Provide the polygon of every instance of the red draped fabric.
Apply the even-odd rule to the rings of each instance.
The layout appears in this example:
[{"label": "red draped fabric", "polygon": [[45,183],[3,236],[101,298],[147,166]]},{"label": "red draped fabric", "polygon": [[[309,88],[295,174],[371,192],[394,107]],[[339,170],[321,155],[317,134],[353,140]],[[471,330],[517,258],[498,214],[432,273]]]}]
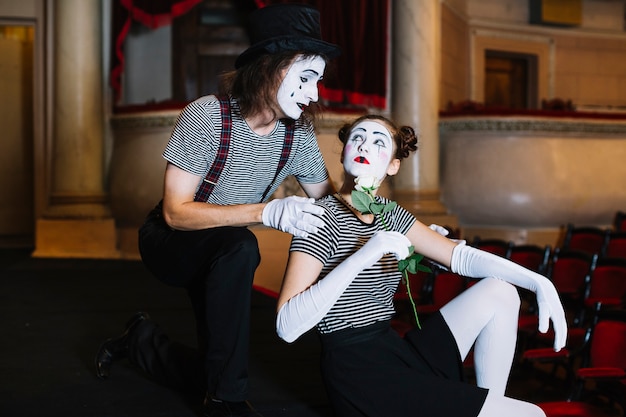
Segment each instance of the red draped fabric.
[{"label": "red draped fabric", "polygon": [[[342,49],[342,53],[329,68],[325,75],[325,81],[320,90],[320,97],[330,106],[387,108],[387,76],[388,72],[387,59],[389,40],[388,28],[389,0],[304,0],[300,1],[278,0],[254,0],[255,7],[264,7],[270,4],[281,3],[304,3],[313,5],[320,10],[322,36],[324,40],[339,45]],[[121,91],[120,78],[124,67],[123,43],[133,20],[151,28],[157,28],[171,23],[172,19],[185,13],[202,0],[116,0],[114,4],[113,20],[115,37],[111,83],[118,101]]]},{"label": "red draped fabric", "polygon": [[172,19],[186,13],[203,0],[118,0],[113,2],[113,32],[114,36],[112,60],[112,66],[110,82],[114,92],[116,103],[121,95],[121,83],[120,79],[124,69],[124,63],[123,44],[133,21],[138,22],[149,28],[154,29],[171,24]]},{"label": "red draped fabric", "polygon": [[387,59],[389,41],[388,24],[389,9],[390,5],[389,0],[305,0],[301,1],[285,0],[257,0],[257,6],[280,3],[306,3],[314,6],[320,11],[322,39],[338,45],[342,48],[342,55],[334,62],[325,75],[325,81],[320,90],[320,97],[331,105],[386,108],[387,102],[387,76],[388,72]]},{"label": "red draped fabric", "polygon": [[361,107],[374,107],[384,109],[387,104],[387,81],[388,21],[389,5],[388,0],[317,0],[313,2],[321,12],[322,36],[326,41],[337,44],[342,48],[342,54],[337,60],[336,65],[332,65],[320,94],[328,102]]}]

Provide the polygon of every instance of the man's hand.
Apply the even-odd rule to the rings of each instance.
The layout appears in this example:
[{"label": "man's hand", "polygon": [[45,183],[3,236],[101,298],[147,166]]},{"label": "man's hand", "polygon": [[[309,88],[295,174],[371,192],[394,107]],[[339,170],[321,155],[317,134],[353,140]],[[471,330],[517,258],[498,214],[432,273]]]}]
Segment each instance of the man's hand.
[{"label": "man's hand", "polygon": [[297,196],[292,196],[287,198],[271,200],[262,211],[262,221],[264,225],[268,226],[299,237],[307,237],[309,233],[315,233],[320,228],[324,226],[324,222],[319,218],[324,212],[323,208],[314,204],[315,199]]}]

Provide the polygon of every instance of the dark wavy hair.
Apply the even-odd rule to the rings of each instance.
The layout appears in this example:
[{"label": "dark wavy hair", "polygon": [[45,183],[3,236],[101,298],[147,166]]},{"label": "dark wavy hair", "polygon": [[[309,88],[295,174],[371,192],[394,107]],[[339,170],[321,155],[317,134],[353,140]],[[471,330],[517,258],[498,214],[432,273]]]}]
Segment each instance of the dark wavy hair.
[{"label": "dark wavy hair", "polygon": [[[222,74],[220,81],[220,94],[227,94],[237,99],[243,117],[259,113],[270,108],[276,117],[274,109],[278,106],[277,99],[277,92],[283,79],[282,75],[284,70],[287,70],[297,57],[300,56],[305,59],[321,55],[307,52],[290,51],[274,54],[265,54],[238,69]],[[306,107],[303,116],[313,122],[320,109],[316,102]],[[329,60],[326,56],[321,56],[328,65]]]},{"label": "dark wavy hair", "polygon": [[368,114],[360,117],[349,123],[344,124],[338,131],[338,136],[341,142],[345,145],[354,126],[363,121],[370,120],[380,122],[385,125],[391,134],[396,146],[395,158],[401,160],[409,156],[410,153],[416,151],[418,148],[418,138],[413,128],[409,126],[401,126],[399,127],[389,119],[383,116],[374,114]]}]

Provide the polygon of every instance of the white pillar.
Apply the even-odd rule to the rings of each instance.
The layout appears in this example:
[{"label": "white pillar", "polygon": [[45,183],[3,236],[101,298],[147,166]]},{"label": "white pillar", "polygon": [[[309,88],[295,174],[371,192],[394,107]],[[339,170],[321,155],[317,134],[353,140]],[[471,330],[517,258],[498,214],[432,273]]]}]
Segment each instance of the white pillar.
[{"label": "white pillar", "polygon": [[414,127],[419,136],[419,151],[403,161],[400,171],[394,180],[394,195],[399,203],[417,213],[440,214],[446,211],[439,200],[439,145],[438,122],[440,77],[441,23],[441,7],[440,0],[393,0],[392,8],[392,115],[397,123]]},{"label": "white pillar", "polygon": [[[54,110],[54,142],[53,153],[52,204],[62,206],[73,206],[103,202],[103,122],[101,76],[101,35],[100,2],[79,0],[55,0],[55,11]],[[64,211],[75,212],[76,208],[65,207]],[[89,208],[84,207],[80,210],[98,210],[94,207]],[[78,211],[76,215],[80,215],[85,211]]]},{"label": "white pillar", "polygon": [[52,115],[52,142],[46,152],[49,165],[46,169],[49,180],[49,195],[43,218],[37,219],[35,256],[70,257],[117,257],[115,230],[115,225],[107,204],[107,196],[104,190],[104,125],[102,103],[102,53],[101,2],[97,0],[54,0],[52,11],[53,39],[53,108],[49,110]]}]

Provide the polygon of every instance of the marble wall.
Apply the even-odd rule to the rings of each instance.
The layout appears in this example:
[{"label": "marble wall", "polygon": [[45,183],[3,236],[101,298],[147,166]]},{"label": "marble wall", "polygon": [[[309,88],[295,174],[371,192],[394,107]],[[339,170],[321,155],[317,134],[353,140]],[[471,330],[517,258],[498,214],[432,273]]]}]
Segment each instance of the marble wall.
[{"label": "marble wall", "polygon": [[557,244],[563,226],[568,223],[609,227],[617,210],[626,209],[626,131],[626,121],[605,121],[593,119],[558,119],[535,117],[453,117],[440,120],[442,182],[441,186],[443,203],[457,216],[466,236],[478,235],[504,238],[521,243]]}]

